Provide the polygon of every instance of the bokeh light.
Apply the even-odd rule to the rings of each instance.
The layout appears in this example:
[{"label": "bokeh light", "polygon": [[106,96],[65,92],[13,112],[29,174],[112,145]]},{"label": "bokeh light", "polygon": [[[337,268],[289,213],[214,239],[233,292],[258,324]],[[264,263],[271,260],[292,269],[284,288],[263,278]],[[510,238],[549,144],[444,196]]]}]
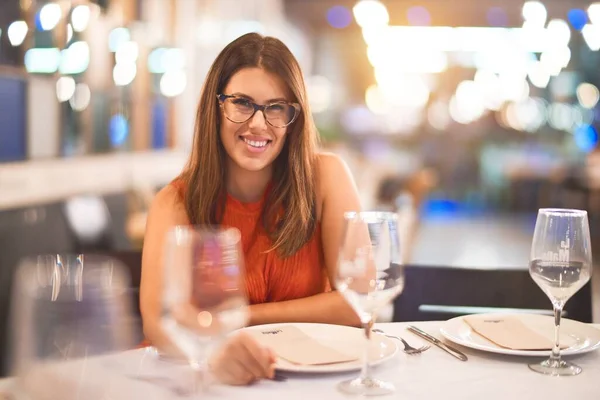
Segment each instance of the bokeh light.
[{"label": "bokeh light", "polygon": [[352,21],[352,15],[351,11],[347,8],[343,6],[338,5],[330,8],[327,12],[327,20],[330,25],[335,28],[340,29],[346,28]]},{"label": "bokeh light", "polygon": [[431,24],[431,17],[429,11],[425,7],[421,6],[413,6],[408,9],[407,13],[407,17],[409,24],[417,26],[427,26]]},{"label": "bokeh light", "polygon": [[576,30],[581,30],[586,25],[588,21],[588,17],[586,11],[579,9],[571,9],[568,13],[568,19],[572,27]]}]

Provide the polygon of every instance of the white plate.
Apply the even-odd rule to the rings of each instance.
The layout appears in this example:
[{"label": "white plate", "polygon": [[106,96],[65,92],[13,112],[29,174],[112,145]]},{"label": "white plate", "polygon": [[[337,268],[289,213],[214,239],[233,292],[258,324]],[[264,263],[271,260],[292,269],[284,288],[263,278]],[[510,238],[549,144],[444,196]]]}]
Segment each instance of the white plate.
[{"label": "white plate", "polygon": [[[294,323],[292,324],[271,324],[248,327],[243,329],[270,329],[290,325],[294,325],[313,338],[323,344],[339,351],[357,357],[355,361],[325,365],[297,365],[283,359],[277,359],[276,368],[282,371],[308,373],[335,373],[361,370],[365,343],[363,329],[337,325],[305,323]],[[380,334],[373,333],[371,337],[370,357],[371,365],[377,365],[391,359],[397,353],[398,348],[394,340]]]},{"label": "white plate", "polygon": [[[441,334],[447,339],[457,344],[479,350],[502,354],[522,356],[550,356],[551,350],[532,351],[528,350],[515,350],[500,347],[472,330],[462,317],[456,317],[445,322],[440,330]],[[562,318],[560,332],[562,337],[567,336],[573,343],[568,348],[561,350],[561,355],[572,355],[586,353],[600,348],[600,330],[589,325],[576,321]],[[554,317],[531,314],[510,314],[510,316],[519,318],[528,327],[554,341]],[[508,314],[489,314],[496,317]]]}]

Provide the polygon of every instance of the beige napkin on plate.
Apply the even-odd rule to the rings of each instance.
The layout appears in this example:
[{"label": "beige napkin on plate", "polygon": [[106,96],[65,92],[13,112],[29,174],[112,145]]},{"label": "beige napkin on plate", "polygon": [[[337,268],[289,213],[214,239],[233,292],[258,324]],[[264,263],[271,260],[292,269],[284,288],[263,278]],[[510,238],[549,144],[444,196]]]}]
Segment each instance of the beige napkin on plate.
[{"label": "beige napkin on plate", "polygon": [[[515,316],[500,315],[496,316],[484,315],[470,315],[462,318],[475,332],[499,346],[504,348],[516,350],[550,350],[554,344],[550,336],[543,335],[527,326],[521,319]],[[572,343],[566,338],[561,336],[561,348],[568,348]],[[553,331],[553,326],[550,321],[550,326]]]},{"label": "beige napkin on plate", "polygon": [[270,348],[280,357],[292,363],[300,365],[323,365],[347,362],[358,360],[355,356],[346,354],[320,343],[316,339],[311,337],[295,326],[289,325],[273,327],[262,329],[250,329],[246,331],[263,345]]}]

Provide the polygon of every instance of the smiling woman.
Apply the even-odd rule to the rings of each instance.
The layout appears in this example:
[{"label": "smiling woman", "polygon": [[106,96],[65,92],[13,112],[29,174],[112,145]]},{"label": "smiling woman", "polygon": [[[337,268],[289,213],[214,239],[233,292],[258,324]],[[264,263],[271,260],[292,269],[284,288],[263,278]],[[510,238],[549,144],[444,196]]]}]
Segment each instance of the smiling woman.
[{"label": "smiling woman", "polygon": [[250,324],[285,322],[314,322],[359,325],[358,317],[331,285],[344,226],[344,212],[360,210],[356,187],[347,167],[336,155],[317,153],[318,137],[309,108],[303,76],[297,61],[287,47],[277,39],[252,33],[242,36],[231,43],[218,55],[207,76],[198,106],[192,155],[183,173],[156,196],[150,211],[144,243],[141,291],[141,307],[146,337],[156,345],[167,342],[161,330],[159,320],[163,268],[161,264],[164,234],[175,225],[219,225],[237,228],[241,232],[245,266],[245,284],[250,304]]}]

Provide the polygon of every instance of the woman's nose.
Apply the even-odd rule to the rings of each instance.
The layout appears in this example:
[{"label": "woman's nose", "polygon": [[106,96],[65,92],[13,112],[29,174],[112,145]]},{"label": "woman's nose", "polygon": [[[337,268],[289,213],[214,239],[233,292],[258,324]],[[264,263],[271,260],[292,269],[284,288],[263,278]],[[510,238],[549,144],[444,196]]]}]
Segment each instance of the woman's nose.
[{"label": "woman's nose", "polygon": [[266,119],[263,110],[257,110],[257,111],[252,117],[249,122],[249,128],[251,129],[260,130],[264,130],[266,127]]}]

